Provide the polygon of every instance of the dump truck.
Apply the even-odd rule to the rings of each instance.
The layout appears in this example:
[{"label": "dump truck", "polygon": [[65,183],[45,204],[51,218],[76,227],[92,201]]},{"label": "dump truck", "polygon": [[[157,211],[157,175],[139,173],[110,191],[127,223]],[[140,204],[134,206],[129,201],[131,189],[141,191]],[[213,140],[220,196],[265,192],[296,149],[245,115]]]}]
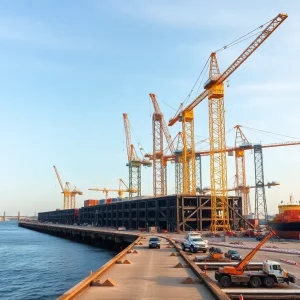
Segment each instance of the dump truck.
[{"label": "dump truck", "polygon": [[263,269],[260,271],[245,271],[250,261],[261,247],[265,244],[266,241],[274,235],[277,234],[271,229],[268,235],[266,235],[264,239],[242,260],[241,260],[237,266],[228,266],[220,267],[215,273],[215,279],[224,287],[229,287],[236,283],[243,284],[248,284],[250,287],[257,288],[261,287],[263,285],[268,288],[270,288],[279,283],[285,283],[289,284],[290,282],[295,283],[295,276],[285,271],[278,262],[269,260],[263,262]]}]

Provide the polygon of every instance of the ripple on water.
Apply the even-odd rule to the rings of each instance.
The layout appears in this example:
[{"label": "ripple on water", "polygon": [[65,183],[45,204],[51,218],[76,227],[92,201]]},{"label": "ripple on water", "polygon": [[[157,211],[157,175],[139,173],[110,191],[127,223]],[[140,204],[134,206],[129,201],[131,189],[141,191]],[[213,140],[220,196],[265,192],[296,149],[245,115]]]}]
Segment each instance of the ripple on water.
[{"label": "ripple on water", "polygon": [[2,222],[0,225],[0,260],[1,270],[0,299],[9,300],[21,299],[24,300],[50,300],[55,299],[88,275],[90,270],[95,270],[104,264],[115,255],[113,252],[66,240],[30,230],[18,227],[16,222]]}]

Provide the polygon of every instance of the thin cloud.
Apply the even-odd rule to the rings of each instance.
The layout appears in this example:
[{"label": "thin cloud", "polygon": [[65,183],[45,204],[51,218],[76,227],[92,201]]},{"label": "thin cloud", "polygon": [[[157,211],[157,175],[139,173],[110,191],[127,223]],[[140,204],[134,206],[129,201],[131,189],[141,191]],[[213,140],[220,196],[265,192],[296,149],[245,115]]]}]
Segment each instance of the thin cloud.
[{"label": "thin cloud", "polygon": [[122,12],[129,14],[137,18],[159,25],[163,25],[171,27],[188,28],[197,29],[207,27],[213,28],[236,27],[247,27],[248,25],[253,23],[253,18],[250,14],[242,17],[237,11],[230,8],[227,2],[223,4],[221,3],[218,4],[218,10],[215,9],[215,3],[205,3],[205,6],[202,2],[196,1],[189,1],[188,3],[180,1],[147,1],[149,2],[141,1],[130,1],[131,5],[125,4],[127,5],[119,6]]},{"label": "thin cloud", "polygon": [[90,51],[95,49],[95,44],[91,41],[93,40],[83,39],[77,36],[72,36],[63,31],[53,27],[47,26],[47,24],[39,21],[33,21],[28,19],[20,18],[0,18],[0,41],[13,42],[29,45],[39,46],[56,50],[77,51]]}]

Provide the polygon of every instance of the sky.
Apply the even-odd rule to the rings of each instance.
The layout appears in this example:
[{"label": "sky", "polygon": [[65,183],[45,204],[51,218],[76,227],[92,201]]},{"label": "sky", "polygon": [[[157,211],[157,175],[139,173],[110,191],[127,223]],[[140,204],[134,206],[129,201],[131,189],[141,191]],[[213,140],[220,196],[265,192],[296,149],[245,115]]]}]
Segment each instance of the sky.
[{"label": "sky", "polygon": [[[230,131],[237,124],[245,126],[244,132],[251,143],[270,143],[300,140],[300,108],[299,97],[300,7],[299,1],[253,0],[251,4],[239,1],[191,1],[168,0],[163,1],[113,0],[67,0],[63,1],[51,0],[1,0],[0,5],[0,90],[1,178],[0,215],[16,215],[19,210],[22,215],[32,215],[40,211],[54,210],[63,206],[63,196],[52,166],[57,166],[63,181],[69,181],[83,191],[83,196],[77,196],[77,206],[82,207],[84,199],[103,199],[105,194],[87,190],[94,187],[118,188],[119,177],[128,183],[127,153],[122,114],[127,112],[132,128],[132,139],[137,147],[139,142],[147,153],[152,151],[152,106],[149,93],[155,93],[167,121],[174,116],[180,104],[186,100],[190,102],[204,89],[200,80],[189,97],[192,88],[211,52],[226,45],[275,17],[280,12],[290,15],[272,35],[229,79],[229,87],[225,86],[226,132],[230,130],[226,138],[227,146],[234,146],[234,131]],[[277,180],[282,185],[265,190],[269,213],[276,213],[279,202],[288,200],[291,193],[298,202],[300,195],[298,169],[300,165],[299,146],[264,149],[264,182]],[[195,108],[195,132],[197,141],[208,138],[208,107],[206,99]],[[217,54],[220,70],[224,71],[255,37]],[[142,195],[152,195],[152,169],[142,167]],[[246,159],[247,184],[254,185],[254,172],[253,153],[248,151]],[[170,164],[168,170],[168,192],[172,195],[175,191],[174,164]],[[228,186],[234,186],[234,159],[228,156]],[[209,158],[203,158],[203,186],[209,186]],[[170,128],[172,136],[182,129],[179,122]],[[281,136],[253,130],[245,127],[281,134]],[[251,203],[254,208],[254,190],[251,190]],[[208,149],[208,145],[201,144],[201,149]]]}]

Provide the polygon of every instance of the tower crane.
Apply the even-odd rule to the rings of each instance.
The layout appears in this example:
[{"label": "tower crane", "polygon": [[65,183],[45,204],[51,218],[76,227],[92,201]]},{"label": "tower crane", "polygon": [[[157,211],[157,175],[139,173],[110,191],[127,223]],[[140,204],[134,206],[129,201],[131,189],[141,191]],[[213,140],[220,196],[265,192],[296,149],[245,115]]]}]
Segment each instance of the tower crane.
[{"label": "tower crane", "polygon": [[[130,189],[125,183],[122,179],[119,179],[119,189],[115,189],[99,188],[90,188],[87,190],[98,191],[103,191],[101,192],[105,193],[105,199],[109,198],[108,197],[108,193],[111,192],[117,192],[119,197],[119,198],[123,198],[124,192],[129,193],[134,194],[132,193],[137,193],[137,190],[133,188]],[[126,188],[122,188],[122,184],[124,187]]]},{"label": "tower crane", "polygon": [[210,159],[210,177],[212,192],[211,198],[212,206],[212,216],[211,229],[214,233],[219,230],[225,231],[230,229],[228,208],[227,177],[227,164],[225,152],[226,147],[225,136],[225,121],[224,98],[224,81],[252,55],[259,47],[282,23],[288,16],[285,14],[280,13],[273,19],[268,24],[255,39],[231,65],[221,74],[219,69],[215,51],[210,54],[210,66],[209,79],[204,85],[204,91],[190,104],[169,121],[169,126],[173,125],[178,121],[182,121],[183,147],[183,185],[184,193],[194,194],[196,190],[194,132],[194,108],[208,96],[209,116]]},{"label": "tower crane", "polygon": [[150,97],[152,101],[154,108],[154,112],[152,118],[152,124],[153,146],[153,152],[152,156],[153,166],[153,192],[154,196],[163,196],[167,194],[167,160],[164,155],[163,136],[164,135],[166,139],[168,146],[172,155],[175,151],[171,135],[163,115],[161,111],[158,103],[156,99],[156,94],[150,93]]},{"label": "tower crane", "polygon": [[58,180],[62,190],[62,192],[64,196],[63,209],[68,209],[75,208],[76,202],[76,194],[81,195],[84,193],[75,187],[71,192],[70,182],[66,182],[64,187],[61,178],[57,169],[56,166],[53,166],[54,169]]},{"label": "tower crane", "polygon": [[[149,160],[144,159],[140,159],[137,155],[134,145],[133,146],[131,139],[130,124],[127,113],[123,113],[124,124],[126,139],[128,161],[129,162],[125,165],[129,167],[129,189],[132,190],[137,190],[137,195],[141,197],[141,165],[149,167],[153,165],[152,164]],[[132,192],[129,192],[129,198],[132,198]]]}]

